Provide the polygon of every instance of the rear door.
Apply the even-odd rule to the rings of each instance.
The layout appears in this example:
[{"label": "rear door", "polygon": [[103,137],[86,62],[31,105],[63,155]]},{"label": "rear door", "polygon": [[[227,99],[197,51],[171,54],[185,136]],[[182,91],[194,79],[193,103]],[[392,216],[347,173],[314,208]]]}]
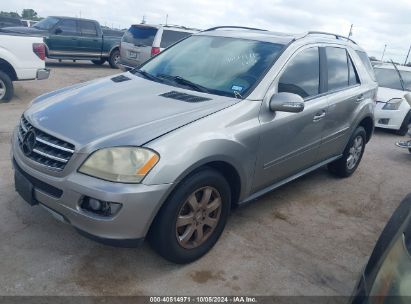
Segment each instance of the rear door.
[{"label": "rear door", "polygon": [[49,50],[49,54],[56,57],[62,57],[69,56],[78,51],[78,39],[80,35],[78,28],[76,19],[61,19],[53,28],[48,39],[47,38],[47,43]]},{"label": "rear door", "polygon": [[179,41],[191,35],[192,33],[174,30],[168,29],[164,29],[162,33],[162,35],[160,45],[160,49],[161,51],[166,48]]},{"label": "rear door", "polygon": [[158,29],[154,27],[142,25],[132,25],[129,29],[123,36],[120,49],[121,55],[121,63],[128,66],[134,67],[139,65],[147,60],[151,57],[151,51],[154,39],[157,33]]},{"label": "rear door", "polygon": [[78,52],[79,56],[83,57],[92,58],[101,58],[102,40],[102,36],[100,35],[95,22],[91,21],[83,20],[79,20],[78,23],[81,36],[79,36],[79,48]]},{"label": "rear door", "polygon": [[351,134],[353,124],[358,114],[358,109],[361,104],[366,98],[365,94],[360,84],[360,80],[355,66],[346,48],[337,46],[325,46],[326,68],[326,88],[329,104],[328,113],[325,119],[325,127],[324,136],[320,152],[320,158],[325,159],[334,156],[340,155],[343,151]]},{"label": "rear door", "polygon": [[326,96],[322,94],[320,59],[319,47],[310,47],[296,52],[280,73],[278,83],[278,92],[287,92],[299,95],[305,100],[305,108],[301,113],[272,112],[263,106],[260,113],[261,129],[261,140],[254,182],[253,190],[257,191],[276,183],[300,172],[318,163],[318,155],[324,128],[324,119],[328,105]]}]

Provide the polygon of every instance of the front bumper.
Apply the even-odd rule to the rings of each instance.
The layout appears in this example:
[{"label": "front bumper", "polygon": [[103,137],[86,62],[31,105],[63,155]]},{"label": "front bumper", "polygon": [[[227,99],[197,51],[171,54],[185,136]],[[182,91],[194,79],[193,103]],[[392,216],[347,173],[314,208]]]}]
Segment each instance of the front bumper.
[{"label": "front bumper", "polygon": [[[110,182],[87,176],[77,172],[73,172],[63,177],[51,176],[30,167],[30,160],[24,156],[17,142],[15,132],[12,138],[12,154],[15,170],[19,170],[33,183],[33,196],[36,201],[58,215],[68,223],[87,236],[102,242],[117,245],[131,246],[139,243],[146,235],[154,217],[170,191],[172,184],[149,185],[139,184],[123,184]],[[85,196],[105,201],[121,203],[122,207],[117,214],[110,217],[98,215],[82,209],[80,205]]]},{"label": "front bumper", "polygon": [[36,73],[36,79],[39,80],[48,79],[50,74],[50,69],[44,68],[46,69],[38,69]]},{"label": "front bumper", "polygon": [[375,125],[376,127],[389,129],[398,130],[400,129],[405,118],[409,111],[409,106],[403,103],[398,110],[383,110],[385,103],[378,102],[376,106],[374,114],[375,116]]}]

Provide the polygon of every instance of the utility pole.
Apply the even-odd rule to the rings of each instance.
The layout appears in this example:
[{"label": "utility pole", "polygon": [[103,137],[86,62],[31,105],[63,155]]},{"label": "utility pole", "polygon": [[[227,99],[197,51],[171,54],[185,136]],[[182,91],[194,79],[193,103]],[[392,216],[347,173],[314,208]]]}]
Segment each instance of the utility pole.
[{"label": "utility pole", "polygon": [[409,55],[410,55],[411,48],[411,44],[407,54],[404,64],[405,65],[407,65]]},{"label": "utility pole", "polygon": [[168,14],[166,14],[166,20],[165,25],[169,24],[168,23]]},{"label": "utility pole", "polygon": [[383,54],[382,52],[382,54],[381,60],[382,62],[385,54],[385,53],[387,45],[386,43],[384,46]]},{"label": "utility pole", "polygon": [[352,35],[353,24],[351,24],[348,36],[349,39]]},{"label": "utility pole", "polygon": [[142,18],[141,24],[146,24],[146,17],[144,14]]}]

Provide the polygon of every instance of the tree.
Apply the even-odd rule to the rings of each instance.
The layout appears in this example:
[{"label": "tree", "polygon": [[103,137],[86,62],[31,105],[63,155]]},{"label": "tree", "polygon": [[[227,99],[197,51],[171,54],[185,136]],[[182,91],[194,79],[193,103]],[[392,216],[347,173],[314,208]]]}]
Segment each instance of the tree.
[{"label": "tree", "polygon": [[20,20],[20,15],[18,13],[14,12],[7,12],[1,11],[0,14],[0,16],[7,17],[15,18],[19,18]]},{"label": "tree", "polygon": [[37,12],[32,9],[23,9],[22,13],[22,17],[23,19],[34,20],[39,20],[40,18],[38,16]]}]

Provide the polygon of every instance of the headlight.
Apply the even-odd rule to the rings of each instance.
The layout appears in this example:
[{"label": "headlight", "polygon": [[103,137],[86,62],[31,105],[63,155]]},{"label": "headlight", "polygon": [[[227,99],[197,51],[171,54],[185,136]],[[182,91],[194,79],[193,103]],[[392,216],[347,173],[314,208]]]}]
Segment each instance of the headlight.
[{"label": "headlight", "polygon": [[394,98],[390,100],[383,106],[382,110],[398,110],[403,100],[400,98]]},{"label": "headlight", "polygon": [[79,172],[109,181],[127,183],[139,183],[156,164],[160,157],[154,152],[147,149],[135,147],[115,147],[113,148],[107,148],[96,151],[86,160],[80,168]]}]

